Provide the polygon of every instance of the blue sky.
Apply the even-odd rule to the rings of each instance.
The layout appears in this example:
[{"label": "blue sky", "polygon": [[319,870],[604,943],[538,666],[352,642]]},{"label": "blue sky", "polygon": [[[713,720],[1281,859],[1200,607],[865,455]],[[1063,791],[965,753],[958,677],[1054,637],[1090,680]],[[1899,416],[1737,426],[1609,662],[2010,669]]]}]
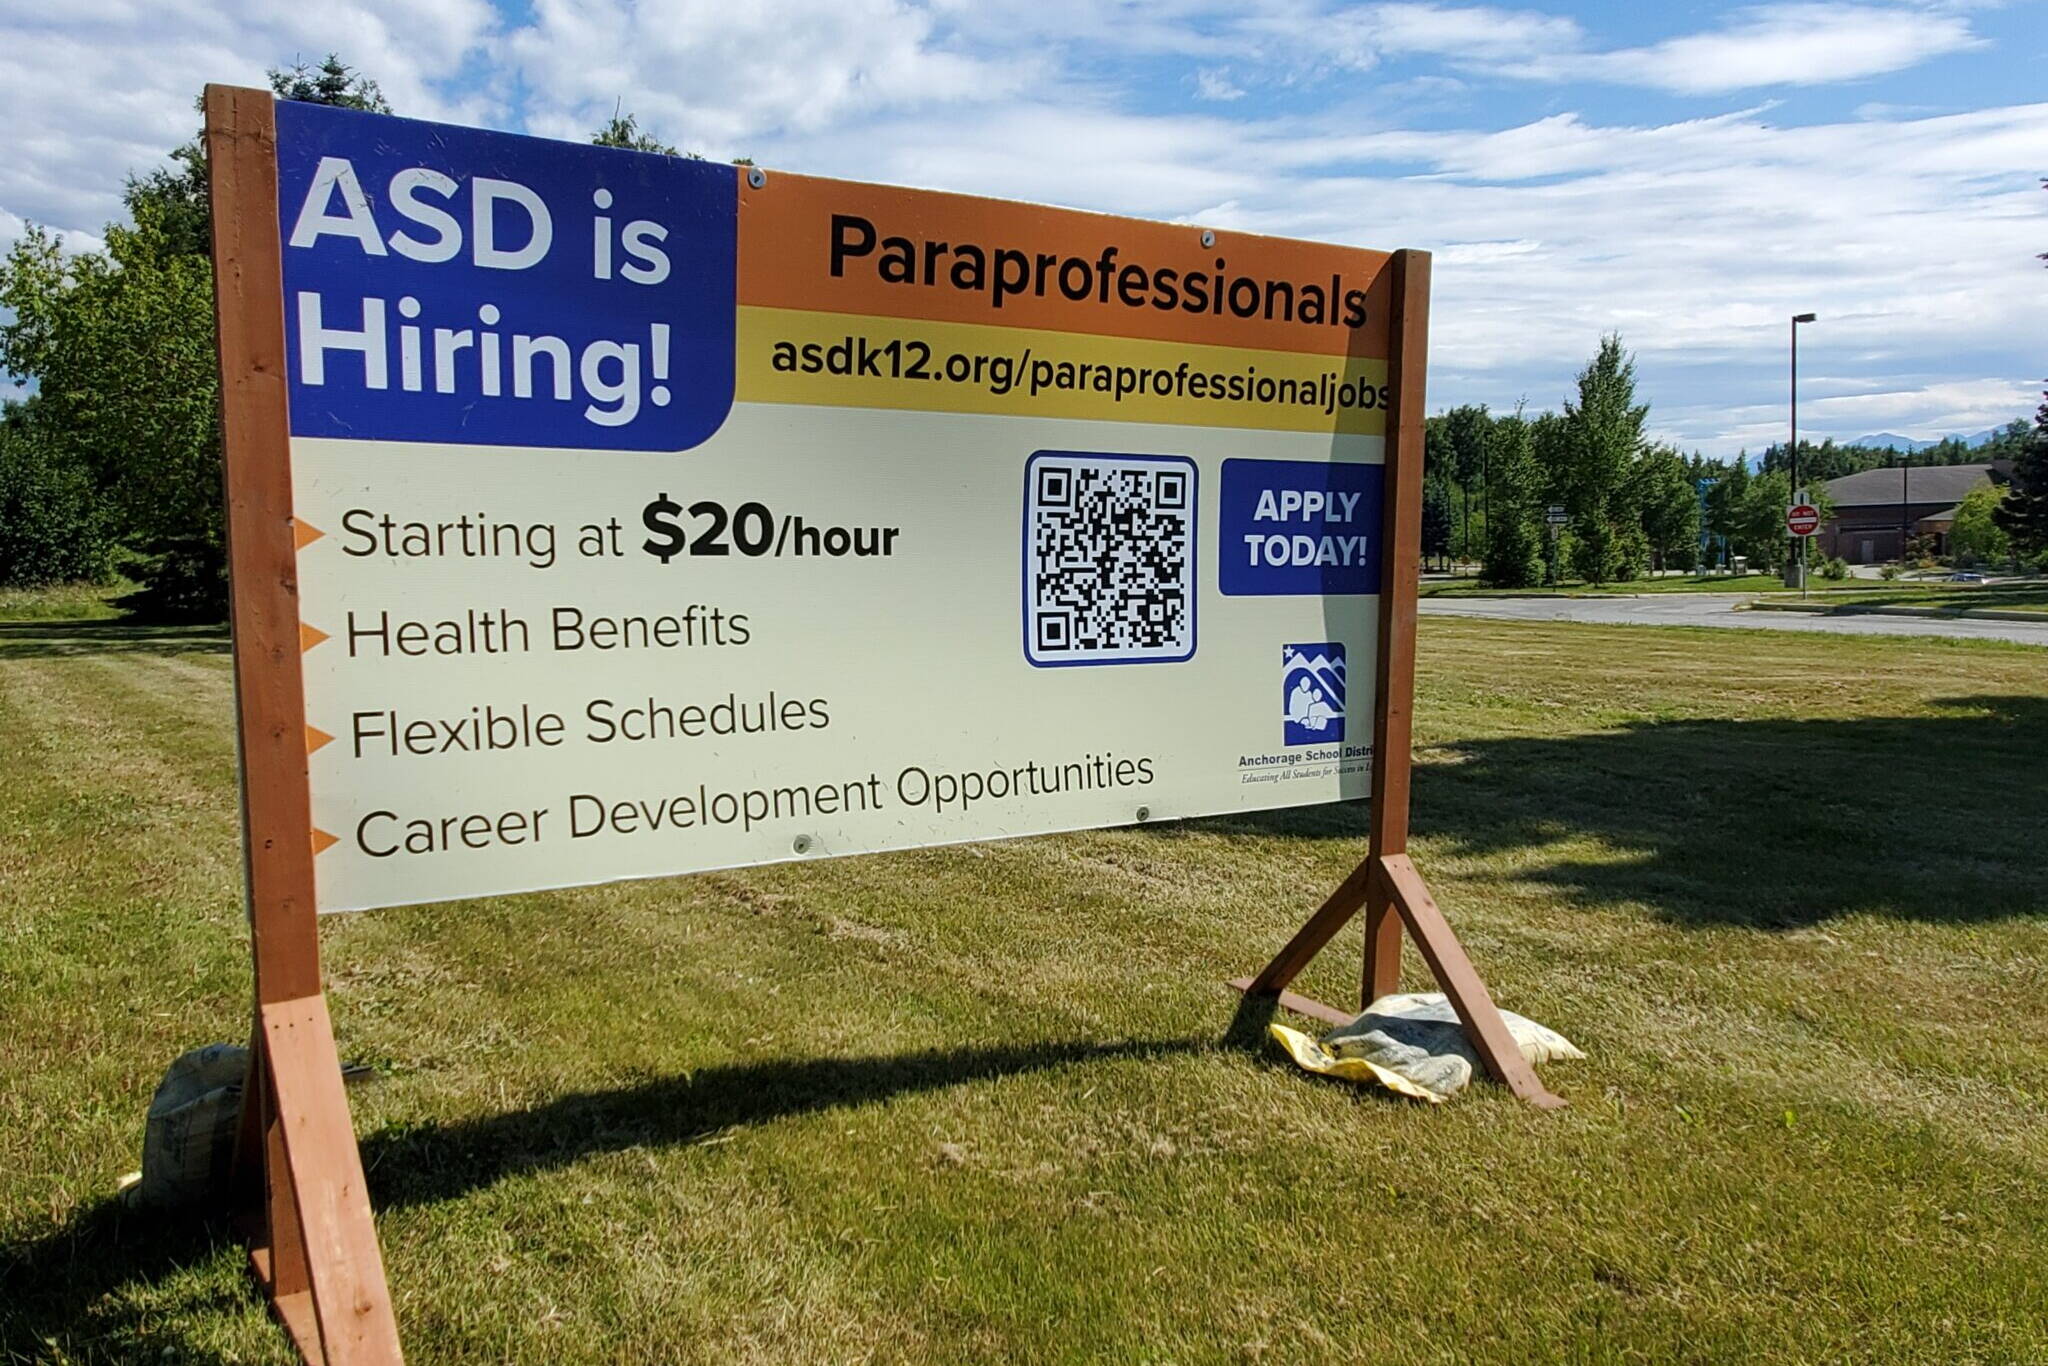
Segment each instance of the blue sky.
[{"label": "blue sky", "polygon": [[148,168],[194,128],[191,100],[206,79],[260,83],[264,67],[335,50],[379,80],[401,113],[578,138],[621,104],[667,140],[717,156],[747,154],[772,167],[1037,200],[1242,229],[1437,252],[1431,403],[1556,406],[1605,330],[1635,349],[1654,435],[1717,455],[1758,448],[1784,431],[1786,317],[1814,309],[1822,320],[1802,333],[1801,431],[1815,435],[1972,431],[2032,413],[2048,363],[2048,192],[2048,3],[1340,4],[1301,0],[1092,4],[1069,0],[804,0],[783,4],[688,0],[330,0],[292,7],[247,0],[86,0],[50,7],[0,2],[0,243],[39,220],[88,247],[117,208],[122,174]]}]

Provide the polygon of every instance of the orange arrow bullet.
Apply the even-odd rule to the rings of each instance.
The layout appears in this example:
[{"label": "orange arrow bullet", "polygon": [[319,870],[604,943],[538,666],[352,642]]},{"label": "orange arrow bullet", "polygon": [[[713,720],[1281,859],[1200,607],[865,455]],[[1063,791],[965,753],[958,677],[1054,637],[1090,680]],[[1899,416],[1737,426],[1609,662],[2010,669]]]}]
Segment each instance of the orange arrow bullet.
[{"label": "orange arrow bullet", "polygon": [[338,842],[337,838],[317,828],[313,828],[311,832],[311,839],[313,851],[316,856]]},{"label": "orange arrow bullet", "polygon": [[300,550],[323,537],[326,533],[307,522],[293,518],[293,528],[295,549]]},{"label": "orange arrow bullet", "polygon": [[329,638],[328,634],[302,622],[300,622],[300,634],[302,653],[308,651]]},{"label": "orange arrow bullet", "polygon": [[308,724],[305,728],[308,755],[312,754],[334,740],[333,736]]}]

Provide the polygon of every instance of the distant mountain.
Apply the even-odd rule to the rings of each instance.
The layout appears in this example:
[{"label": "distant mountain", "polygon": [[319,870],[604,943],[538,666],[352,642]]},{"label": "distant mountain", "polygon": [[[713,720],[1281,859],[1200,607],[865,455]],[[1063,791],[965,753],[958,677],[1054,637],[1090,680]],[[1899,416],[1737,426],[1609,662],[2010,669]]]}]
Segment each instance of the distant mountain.
[{"label": "distant mountain", "polygon": [[1887,448],[1900,451],[1916,452],[1936,443],[1929,441],[1923,441],[1893,433],[1879,433],[1861,436],[1843,444],[1876,448]]},{"label": "distant mountain", "polygon": [[1881,433],[1862,436],[1843,444],[1876,448],[1888,448],[1903,452],[1915,453],[1937,445],[1941,439],[1956,439],[1971,447],[1983,445],[1999,433],[2000,428],[1989,428],[1974,434],[1951,434],[1946,438],[1924,440],[1916,439],[1894,433]]}]

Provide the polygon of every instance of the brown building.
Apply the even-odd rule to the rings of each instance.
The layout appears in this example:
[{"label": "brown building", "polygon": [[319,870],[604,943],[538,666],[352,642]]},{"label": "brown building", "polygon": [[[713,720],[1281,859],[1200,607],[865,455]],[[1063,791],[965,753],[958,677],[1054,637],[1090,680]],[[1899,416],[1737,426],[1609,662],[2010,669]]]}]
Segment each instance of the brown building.
[{"label": "brown building", "polygon": [[1901,559],[1903,527],[1911,537],[1931,537],[1935,554],[1946,553],[1948,535],[1958,505],[1973,488],[2006,477],[2010,462],[1897,467],[1869,470],[1828,481],[1825,486],[1834,510],[1816,538],[1816,552],[1855,564],[1881,563]]}]

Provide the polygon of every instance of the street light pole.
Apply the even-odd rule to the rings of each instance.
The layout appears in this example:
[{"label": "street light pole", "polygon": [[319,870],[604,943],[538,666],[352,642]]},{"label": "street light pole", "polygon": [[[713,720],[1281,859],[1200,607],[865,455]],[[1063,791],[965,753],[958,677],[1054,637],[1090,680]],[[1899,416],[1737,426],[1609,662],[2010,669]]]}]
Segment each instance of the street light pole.
[{"label": "street light pole", "polygon": [[[1790,330],[1790,469],[1791,491],[1795,499],[1800,488],[1799,473],[1799,453],[1797,431],[1797,329],[1800,324],[1816,322],[1817,314],[1809,312],[1791,316]],[[1794,556],[1788,578],[1788,586],[1798,586],[1803,592],[1806,585],[1806,537],[1795,536]]]}]

